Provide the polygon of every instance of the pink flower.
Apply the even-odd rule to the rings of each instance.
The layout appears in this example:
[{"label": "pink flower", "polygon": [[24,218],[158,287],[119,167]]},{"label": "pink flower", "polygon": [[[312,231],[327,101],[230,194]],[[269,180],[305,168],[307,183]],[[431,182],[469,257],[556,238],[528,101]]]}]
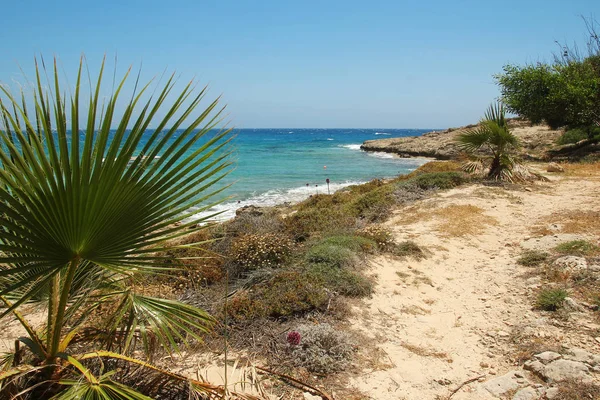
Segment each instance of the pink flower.
[{"label": "pink flower", "polygon": [[287,342],[293,346],[300,344],[301,338],[301,336],[299,332],[295,331],[290,331],[287,335]]}]

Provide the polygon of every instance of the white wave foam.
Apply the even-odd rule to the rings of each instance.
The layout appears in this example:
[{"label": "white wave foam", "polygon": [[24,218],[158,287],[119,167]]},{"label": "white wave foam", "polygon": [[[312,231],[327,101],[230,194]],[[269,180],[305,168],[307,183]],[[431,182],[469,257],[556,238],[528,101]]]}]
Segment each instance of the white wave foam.
[{"label": "white wave foam", "polygon": [[328,141],[332,141],[335,139],[331,138],[327,138]]},{"label": "white wave foam", "polygon": [[353,150],[360,150],[360,148],[361,144],[350,144],[346,145],[339,145],[339,147],[345,148]]},{"label": "white wave foam", "polygon": [[[309,187],[304,186],[285,190],[270,190],[266,192],[238,202],[230,202],[217,205],[206,211],[201,212],[188,219],[191,220],[206,217],[216,213],[220,212],[222,213],[210,219],[210,221],[220,222],[229,220],[235,217],[237,209],[251,205],[261,207],[267,207],[279,205],[287,202],[296,203],[304,200],[312,195],[319,194],[328,194],[326,182],[321,182],[316,188],[314,183],[311,183]],[[330,183],[329,188],[329,193],[333,193],[338,190],[348,186],[360,184],[365,182],[351,181],[340,183]]]},{"label": "white wave foam", "polygon": [[390,133],[380,132],[376,132],[375,135],[393,135]]},{"label": "white wave foam", "polygon": [[384,159],[391,159],[398,158],[395,154],[382,152],[367,152],[368,155],[379,158]]}]

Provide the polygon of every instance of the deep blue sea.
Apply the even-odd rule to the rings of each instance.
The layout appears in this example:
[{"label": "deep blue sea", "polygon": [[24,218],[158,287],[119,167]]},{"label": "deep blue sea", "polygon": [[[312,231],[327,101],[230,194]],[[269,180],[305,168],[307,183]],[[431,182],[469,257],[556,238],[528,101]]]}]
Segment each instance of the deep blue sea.
[{"label": "deep blue sea", "polygon": [[419,158],[402,159],[388,153],[372,153],[361,151],[359,147],[365,140],[407,136],[417,136],[432,130],[400,129],[243,129],[234,131],[236,136],[233,142],[235,167],[224,183],[235,182],[223,195],[232,197],[212,210],[226,210],[218,219],[232,218],[237,208],[247,205],[270,206],[287,202],[298,202],[315,193],[327,193],[326,179],[330,180],[330,192],[354,184],[363,183],[375,178],[386,178],[410,172],[427,161]]}]

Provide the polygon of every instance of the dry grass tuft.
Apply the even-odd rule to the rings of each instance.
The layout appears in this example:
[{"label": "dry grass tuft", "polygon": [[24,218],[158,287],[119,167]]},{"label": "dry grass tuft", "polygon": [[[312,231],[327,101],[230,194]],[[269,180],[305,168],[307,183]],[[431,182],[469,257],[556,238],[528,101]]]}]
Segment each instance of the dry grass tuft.
[{"label": "dry grass tuft", "polygon": [[475,235],[483,233],[487,226],[497,225],[498,221],[494,218],[484,214],[484,209],[470,204],[464,205],[453,204],[442,208],[414,209],[413,215],[409,215],[401,222],[407,224],[423,221],[433,220],[437,222],[435,229],[442,235],[447,237],[460,236]]},{"label": "dry grass tuft", "polygon": [[566,165],[566,175],[579,177],[584,176],[588,178],[596,176],[596,177],[600,177],[600,162],[594,162],[592,163],[575,163]]},{"label": "dry grass tuft", "polygon": [[579,381],[575,381],[567,381],[561,382],[558,386],[558,394],[552,399],[559,400],[577,400],[600,399],[600,386],[594,383],[588,383]]},{"label": "dry grass tuft", "polygon": [[405,306],[400,309],[400,313],[414,315],[426,315],[431,314],[431,311],[422,307],[416,305],[413,305],[409,306]]},{"label": "dry grass tuft", "polygon": [[437,351],[424,347],[415,345],[405,342],[400,345],[412,353],[424,357],[431,357],[440,359],[445,361],[449,363],[453,363],[453,359],[446,353]]},{"label": "dry grass tuft", "polygon": [[561,348],[559,343],[556,339],[548,337],[538,337],[527,334],[523,326],[517,326],[512,329],[509,341],[514,347],[514,351],[510,357],[514,363],[521,364],[530,359],[536,354],[548,351],[560,352]]},{"label": "dry grass tuft", "polygon": [[434,287],[433,281],[421,271],[414,269],[409,270],[414,275],[404,272],[396,271],[397,276],[405,283],[408,278],[412,277],[414,278],[412,282],[413,285],[418,286],[421,284],[426,284],[430,286]]},{"label": "dry grass tuft", "polygon": [[532,229],[532,233],[539,236],[560,233],[583,234],[600,235],[600,211],[588,210],[568,210],[561,212],[552,214],[540,220]]}]

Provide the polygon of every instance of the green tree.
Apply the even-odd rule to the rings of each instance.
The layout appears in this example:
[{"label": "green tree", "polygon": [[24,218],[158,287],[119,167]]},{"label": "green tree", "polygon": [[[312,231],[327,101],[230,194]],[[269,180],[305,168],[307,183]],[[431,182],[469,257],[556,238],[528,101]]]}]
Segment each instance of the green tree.
[{"label": "green tree", "polygon": [[545,122],[554,128],[565,127],[572,128],[582,128],[590,138],[595,135],[594,128],[600,125],[600,37],[596,31],[597,21],[584,18],[588,36],[585,46],[587,51],[583,54],[576,45],[570,46],[560,46],[560,51],[551,63],[539,63],[525,66],[505,65],[503,73],[494,76],[501,90],[503,102],[509,111],[525,117],[535,124]]},{"label": "green tree", "polygon": [[[211,198],[223,189],[212,189],[229,171],[228,150],[229,130],[212,131],[220,123],[222,110],[215,99],[206,109],[198,110],[207,90],[196,91],[192,81],[169,101],[175,84],[173,75],[147,100],[142,100],[150,84],[133,92],[120,116],[116,115],[116,105],[129,74],[115,83],[111,96],[104,102],[100,101],[104,62],[86,100],[80,100],[83,63],[82,59],[72,94],[65,99],[55,63],[50,79],[43,83],[41,76],[46,70],[36,64],[36,85],[32,100],[16,98],[3,86],[0,108],[3,124],[0,130],[0,301],[3,306],[1,318],[14,316],[28,333],[20,341],[20,350],[4,356],[0,371],[0,397],[31,399],[125,399],[172,398],[183,393],[190,395],[202,393],[221,398],[226,395],[226,389],[163,371],[130,355],[144,352],[149,361],[154,342],[167,351],[176,350],[209,329],[214,321],[205,311],[181,302],[148,296],[135,284],[141,275],[165,272],[161,254],[172,248],[175,239],[201,229],[195,214],[210,207]],[[47,312],[46,324],[37,331],[20,310],[31,302],[41,304]],[[85,329],[87,319],[103,303],[115,306],[112,315],[92,331]],[[166,384],[128,378],[124,365],[135,365],[150,374],[163,374]],[[111,130],[112,120],[117,121],[115,130]]]},{"label": "green tree", "polygon": [[582,61],[570,61],[565,64],[539,64],[522,67],[508,65],[504,67],[504,73],[495,76],[501,90],[502,100],[510,111],[526,118],[535,124],[545,122],[554,128],[566,126],[572,127],[591,126],[598,122],[598,110],[600,110],[600,73],[596,66],[595,58],[589,58]]},{"label": "green tree", "polygon": [[515,158],[514,153],[519,147],[519,141],[510,131],[505,115],[504,106],[500,103],[491,104],[486,112],[485,116],[475,128],[469,129],[458,135],[456,140],[459,147],[471,156],[471,161],[464,165],[468,172],[485,174],[487,178],[512,181],[525,179],[525,172]]}]

